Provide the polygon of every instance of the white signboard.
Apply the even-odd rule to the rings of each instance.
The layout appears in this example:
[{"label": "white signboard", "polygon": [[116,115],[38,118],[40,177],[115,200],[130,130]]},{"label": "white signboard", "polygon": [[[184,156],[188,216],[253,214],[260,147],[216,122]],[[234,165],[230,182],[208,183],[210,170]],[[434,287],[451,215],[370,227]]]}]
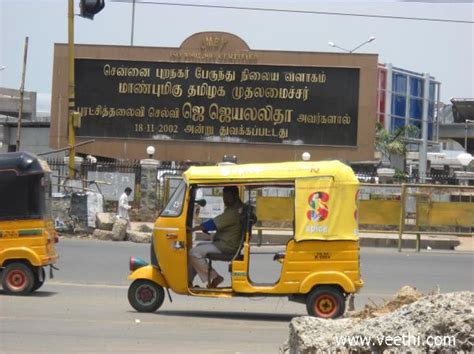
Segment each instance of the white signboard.
[{"label": "white signboard", "polygon": [[206,206],[204,207],[200,207],[199,213],[198,216],[199,218],[208,219],[213,218],[220,214],[224,212],[224,205],[223,201],[222,196],[205,196],[204,198],[206,201]]},{"label": "white signboard", "polygon": [[[135,186],[135,173],[107,172],[89,171],[86,178],[90,181],[92,180],[97,181],[98,186],[104,197],[104,200],[113,200],[118,201],[119,197],[124,191],[126,187],[130,187],[133,190]],[[134,190],[128,198],[129,201],[133,201]],[[97,189],[93,184],[89,187],[92,189]],[[101,182],[107,182],[105,183],[99,183]]]}]

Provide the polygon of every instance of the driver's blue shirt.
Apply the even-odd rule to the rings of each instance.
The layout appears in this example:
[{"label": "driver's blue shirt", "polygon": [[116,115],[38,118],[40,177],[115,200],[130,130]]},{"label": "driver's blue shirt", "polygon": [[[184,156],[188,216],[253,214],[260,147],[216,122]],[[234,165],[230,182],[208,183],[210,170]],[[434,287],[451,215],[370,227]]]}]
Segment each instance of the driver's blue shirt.
[{"label": "driver's blue shirt", "polygon": [[214,219],[209,219],[201,224],[202,227],[205,232],[214,231],[218,230],[217,229],[217,228],[213,220]]}]

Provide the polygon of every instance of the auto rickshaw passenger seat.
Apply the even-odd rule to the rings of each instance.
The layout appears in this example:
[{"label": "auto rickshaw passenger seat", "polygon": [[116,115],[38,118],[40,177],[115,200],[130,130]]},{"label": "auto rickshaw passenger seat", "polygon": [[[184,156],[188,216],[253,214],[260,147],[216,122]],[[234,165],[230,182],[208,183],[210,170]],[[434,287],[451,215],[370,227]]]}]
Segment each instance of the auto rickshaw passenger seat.
[{"label": "auto rickshaw passenger seat", "polygon": [[[236,254],[232,254],[214,253],[209,253],[208,252],[207,257],[209,260],[210,261],[227,261],[229,262],[233,260],[235,255]],[[240,255],[235,258],[238,259],[239,257],[242,258],[242,256]]]}]

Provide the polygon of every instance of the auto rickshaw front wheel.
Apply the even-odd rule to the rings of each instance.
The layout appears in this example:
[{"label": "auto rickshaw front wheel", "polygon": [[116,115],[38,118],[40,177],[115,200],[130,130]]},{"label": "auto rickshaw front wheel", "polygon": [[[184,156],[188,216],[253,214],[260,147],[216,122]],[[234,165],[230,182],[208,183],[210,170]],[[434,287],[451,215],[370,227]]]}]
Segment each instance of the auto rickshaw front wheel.
[{"label": "auto rickshaw front wheel", "polygon": [[342,291],[335,287],[331,286],[318,286],[309,293],[306,300],[307,310],[308,314],[311,316],[329,319],[337,318],[343,315],[345,311],[345,299]]},{"label": "auto rickshaw front wheel", "polygon": [[7,294],[14,295],[24,295],[28,294],[32,291],[34,284],[34,275],[31,267],[23,263],[18,262],[14,262],[9,264],[4,268],[2,276],[2,286],[4,290]]},{"label": "auto rickshaw front wheel", "polygon": [[128,299],[132,307],[139,312],[153,312],[160,308],[164,301],[165,295],[163,287],[149,280],[143,279],[138,279],[133,282],[130,286],[128,292]]}]

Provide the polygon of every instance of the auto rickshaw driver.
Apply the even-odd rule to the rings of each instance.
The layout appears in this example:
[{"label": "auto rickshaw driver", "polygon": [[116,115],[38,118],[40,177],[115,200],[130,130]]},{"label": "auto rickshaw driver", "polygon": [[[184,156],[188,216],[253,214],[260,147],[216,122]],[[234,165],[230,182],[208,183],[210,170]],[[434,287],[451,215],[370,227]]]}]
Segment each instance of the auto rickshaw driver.
[{"label": "auto rickshaw driver", "polygon": [[225,208],[223,213],[192,228],[188,228],[188,232],[201,231],[208,233],[211,231],[216,231],[212,241],[205,241],[201,242],[189,251],[188,274],[188,286],[193,288],[193,281],[197,273],[203,283],[209,281],[208,288],[215,288],[223,282],[224,278],[220,275],[212,268],[210,270],[206,259],[209,253],[235,254],[238,250],[240,246],[242,232],[241,217],[240,217],[243,206],[239,196],[239,189],[235,186],[227,186],[223,188],[223,200]]}]

